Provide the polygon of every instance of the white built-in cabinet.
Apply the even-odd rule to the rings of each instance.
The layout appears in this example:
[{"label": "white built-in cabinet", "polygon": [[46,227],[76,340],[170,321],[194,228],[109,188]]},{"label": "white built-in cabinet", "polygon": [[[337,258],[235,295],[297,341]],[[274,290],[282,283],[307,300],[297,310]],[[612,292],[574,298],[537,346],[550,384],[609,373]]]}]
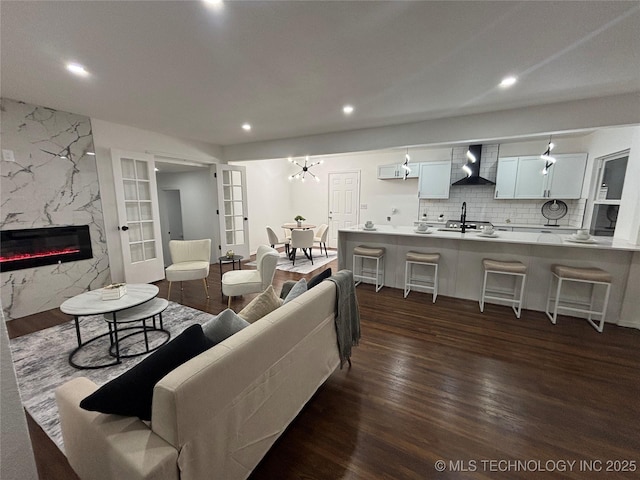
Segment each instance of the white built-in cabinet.
[{"label": "white built-in cabinet", "polygon": [[497,199],[504,198],[513,199],[515,195],[515,189],[518,167],[518,157],[508,157],[499,159],[498,164],[498,170],[496,179],[495,198]]},{"label": "white built-in cabinet", "polygon": [[[382,165],[378,166],[378,179],[403,179],[405,176],[405,169],[402,168],[402,164],[389,164],[387,165]],[[408,178],[418,178],[419,174],[418,169],[418,164],[408,164],[411,170],[407,177]]]},{"label": "white built-in cabinet", "polygon": [[542,174],[546,162],[538,156],[505,157],[498,159],[498,165],[495,194],[495,199],[536,199],[545,198],[568,199],[581,199],[582,188],[587,160],[587,154],[579,153],[577,154],[562,154],[554,155],[556,163],[551,166],[547,175]]},{"label": "white built-in cabinet", "polygon": [[420,163],[419,171],[418,190],[418,197],[422,199],[438,199],[449,198],[449,189],[451,181],[451,161],[439,161]]}]

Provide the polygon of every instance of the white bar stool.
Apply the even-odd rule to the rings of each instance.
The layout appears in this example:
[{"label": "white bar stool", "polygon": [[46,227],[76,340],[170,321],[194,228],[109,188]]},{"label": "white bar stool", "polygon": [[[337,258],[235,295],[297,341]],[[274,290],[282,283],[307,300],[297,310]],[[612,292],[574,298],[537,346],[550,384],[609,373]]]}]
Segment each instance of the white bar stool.
[{"label": "white bar stool", "polygon": [[[353,276],[356,281],[355,286],[359,285],[364,280],[370,280],[375,282],[377,293],[384,285],[384,261],[385,247],[370,247],[365,245],[361,245],[354,248],[353,253]],[[365,276],[364,261],[366,259],[376,260],[376,265],[375,276]],[[356,258],[360,258],[361,267],[360,269],[360,273],[356,273]]]},{"label": "white bar stool", "polygon": [[[433,299],[433,303],[435,303],[438,292],[438,266],[440,258],[440,253],[423,253],[410,251],[406,255],[405,274],[404,297],[405,299],[411,290],[411,287],[422,288],[432,291]],[[424,282],[420,283],[412,283],[419,281],[417,278],[413,278],[413,269],[414,265],[425,265],[434,267],[434,271],[433,280],[430,285],[425,285]]]},{"label": "white bar stool", "polygon": [[[587,320],[600,334],[603,330],[610,292],[612,277],[609,273],[604,270],[597,268],[579,268],[555,264],[551,266],[552,277],[549,287],[547,303],[545,312],[553,324],[556,324],[557,318],[557,313],[559,308],[569,311],[588,314]],[[570,282],[587,283],[591,285],[591,297],[589,303],[573,302],[561,298],[561,291],[563,282]],[[603,306],[601,311],[594,310],[595,296],[596,285],[601,285],[606,286]],[[557,283],[555,299],[551,297],[555,278]],[[592,319],[592,315],[600,315],[600,320],[597,325]],[[579,308],[567,306],[568,304],[589,306],[587,308]],[[552,314],[549,310],[551,302],[554,302],[554,309]],[[564,300],[565,304],[561,304]]]},{"label": "white bar stool", "polygon": [[[516,261],[502,261],[487,259],[482,260],[484,271],[484,278],[480,302],[480,311],[483,312],[484,308],[484,304],[487,299],[497,301],[510,303],[517,317],[520,319],[527,268],[522,262]],[[514,276],[514,284],[512,292],[501,292],[494,290],[487,290],[487,280],[489,274],[497,274]],[[518,276],[520,279],[520,287],[518,290]],[[511,295],[510,299],[507,295]]]}]

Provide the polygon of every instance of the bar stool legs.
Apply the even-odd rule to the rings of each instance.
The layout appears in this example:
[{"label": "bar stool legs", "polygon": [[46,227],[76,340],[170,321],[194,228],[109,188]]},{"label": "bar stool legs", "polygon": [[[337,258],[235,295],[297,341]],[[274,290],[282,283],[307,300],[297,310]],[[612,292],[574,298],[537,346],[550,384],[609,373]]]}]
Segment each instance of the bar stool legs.
[{"label": "bar stool legs", "polygon": [[[438,266],[440,258],[440,254],[436,253],[423,253],[410,251],[406,254],[405,273],[404,298],[406,298],[411,290],[411,287],[417,287],[426,289],[432,291],[432,300],[434,304],[438,294]],[[413,283],[419,281],[415,278],[413,278],[413,269],[415,265],[424,265],[434,267],[434,273],[433,280],[431,285],[425,285],[422,283]]]},{"label": "bar stool legs", "polygon": [[[601,334],[603,330],[609,300],[612,277],[608,272],[597,268],[584,268],[572,267],[561,265],[551,265],[552,277],[549,286],[547,301],[545,312],[552,324],[556,324],[557,320],[558,308],[562,309],[566,311],[587,314],[586,320]],[[589,303],[577,302],[578,301],[569,302],[568,298],[562,298],[562,288],[564,282],[570,282],[586,284],[590,284],[591,290]],[[595,310],[596,288],[599,284],[606,287],[605,293],[603,301],[602,310]],[[593,314],[601,318],[597,324],[593,319]],[[588,308],[579,308],[571,305],[588,305]],[[556,283],[555,293],[555,297],[552,297],[554,282]],[[551,303],[554,303],[553,313],[550,310]]]},{"label": "bar stool legs", "polygon": [[[369,280],[375,282],[375,291],[378,292],[384,285],[384,261],[385,247],[369,247],[365,245],[361,245],[353,249],[353,276],[355,281],[355,286],[359,285],[364,280]],[[375,260],[376,264],[375,276],[369,276],[365,275],[364,264],[365,259]],[[360,273],[357,273],[357,268],[356,263],[358,258],[360,258]]]},{"label": "bar stool legs", "polygon": [[[483,259],[484,277],[480,299],[479,301],[480,311],[484,312],[484,304],[487,299],[502,302],[510,303],[513,310],[517,318],[520,318],[522,306],[525,283],[526,283],[526,266],[522,263],[518,261],[500,261],[487,259]],[[514,289],[511,293],[512,297],[508,298],[505,293],[493,291],[487,291],[488,274],[509,275],[515,277]],[[519,289],[517,284],[518,276],[520,279],[520,284]]]}]

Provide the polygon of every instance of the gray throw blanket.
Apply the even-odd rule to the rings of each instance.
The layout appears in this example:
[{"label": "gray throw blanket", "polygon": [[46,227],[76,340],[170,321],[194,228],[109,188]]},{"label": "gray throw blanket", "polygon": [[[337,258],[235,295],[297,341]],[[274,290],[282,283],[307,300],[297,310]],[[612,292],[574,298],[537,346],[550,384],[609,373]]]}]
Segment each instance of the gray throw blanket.
[{"label": "gray throw blanket", "polygon": [[359,310],[354,285],[353,273],[349,270],[341,270],[325,280],[334,282],[336,285],[336,317],[335,322],[340,362],[340,369],[346,359],[351,366],[351,346],[358,345],[361,335]]}]

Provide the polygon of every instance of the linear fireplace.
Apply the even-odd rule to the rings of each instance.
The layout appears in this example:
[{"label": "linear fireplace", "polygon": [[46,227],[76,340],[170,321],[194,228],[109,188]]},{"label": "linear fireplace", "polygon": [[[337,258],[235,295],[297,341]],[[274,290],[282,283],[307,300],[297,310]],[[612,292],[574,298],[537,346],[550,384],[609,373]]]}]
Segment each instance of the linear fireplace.
[{"label": "linear fireplace", "polygon": [[4,230],[0,232],[0,270],[4,272],[92,258],[92,253],[89,226],[71,226],[10,230]]}]

